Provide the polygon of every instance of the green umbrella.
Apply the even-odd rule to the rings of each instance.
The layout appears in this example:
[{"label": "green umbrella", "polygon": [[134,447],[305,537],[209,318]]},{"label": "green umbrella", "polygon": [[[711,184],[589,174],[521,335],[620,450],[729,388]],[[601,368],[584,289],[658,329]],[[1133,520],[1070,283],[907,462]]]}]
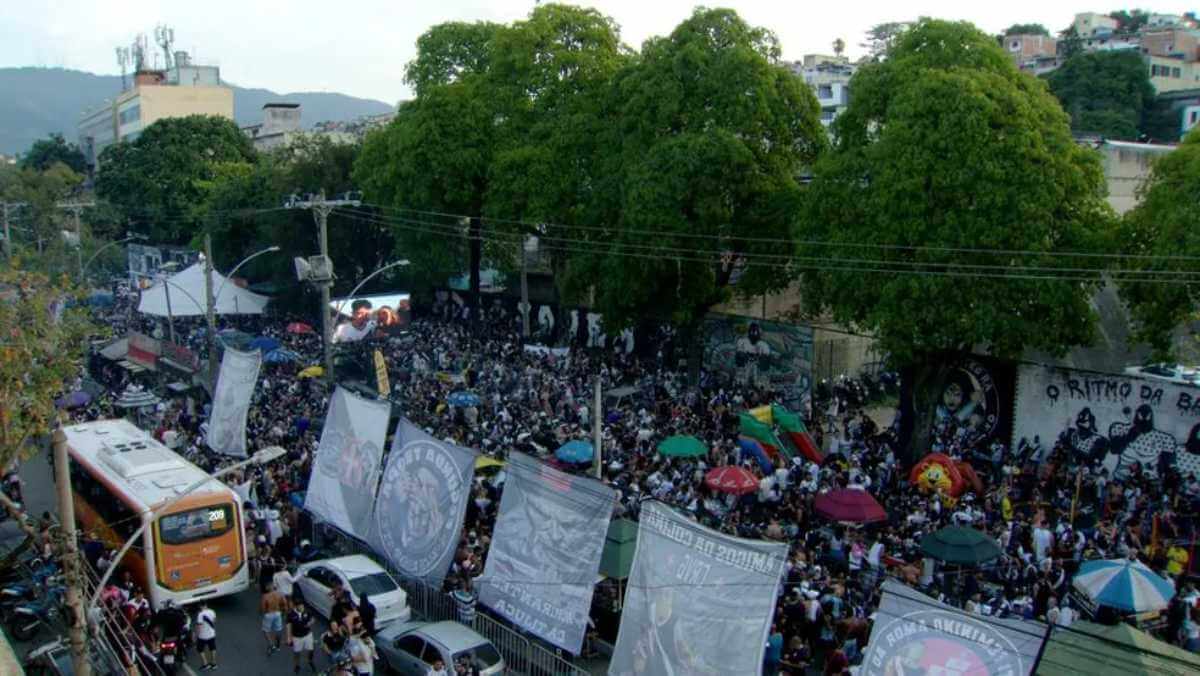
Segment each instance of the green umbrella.
[{"label": "green umbrella", "polygon": [[708,447],[700,440],[692,436],[672,436],[661,442],[657,448],[658,452],[664,456],[671,457],[699,457],[708,454]]},{"label": "green umbrella", "polygon": [[1002,552],[997,542],[985,533],[976,529],[958,526],[948,526],[921,538],[921,549],[928,556],[947,563],[965,566],[975,566],[999,557]]}]

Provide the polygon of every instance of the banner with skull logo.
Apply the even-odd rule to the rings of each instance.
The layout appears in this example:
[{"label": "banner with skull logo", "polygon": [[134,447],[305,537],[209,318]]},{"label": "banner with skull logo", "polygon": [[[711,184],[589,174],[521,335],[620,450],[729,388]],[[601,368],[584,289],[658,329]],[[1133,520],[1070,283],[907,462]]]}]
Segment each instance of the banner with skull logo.
[{"label": "banner with skull logo", "polygon": [[454,557],[473,482],[475,454],[472,450],[437,440],[402,417],[397,426],[377,497],[368,542],[406,576],[419,579],[434,588],[440,588]]},{"label": "banner with skull logo", "polygon": [[262,354],[258,351],[245,352],[226,347],[220,368],[205,442],[214,452],[239,457],[247,457],[246,427],[247,416],[262,361]]},{"label": "banner with skull logo", "polygon": [[368,533],[390,412],[390,402],[365,399],[338,387],[334,392],[312,468],[304,508],[342,531],[364,540]]}]

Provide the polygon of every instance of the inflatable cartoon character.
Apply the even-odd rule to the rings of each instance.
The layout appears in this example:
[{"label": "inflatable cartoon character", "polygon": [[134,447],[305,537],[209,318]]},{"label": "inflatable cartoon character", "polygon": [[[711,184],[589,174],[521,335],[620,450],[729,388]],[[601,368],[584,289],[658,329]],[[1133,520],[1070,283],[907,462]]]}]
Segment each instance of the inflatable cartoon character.
[{"label": "inflatable cartoon character", "polygon": [[942,453],[931,453],[918,462],[910,472],[910,482],[925,494],[941,494],[951,505],[967,491],[973,491],[979,494],[983,493],[982,483],[970,465],[962,461],[955,461]]}]

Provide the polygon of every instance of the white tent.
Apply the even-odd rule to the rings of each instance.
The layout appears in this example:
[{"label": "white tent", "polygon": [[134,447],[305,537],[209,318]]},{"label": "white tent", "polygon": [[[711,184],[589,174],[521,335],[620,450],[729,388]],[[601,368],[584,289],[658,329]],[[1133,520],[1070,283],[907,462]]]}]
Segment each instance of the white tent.
[{"label": "white tent", "polygon": [[[168,294],[170,301],[170,314],[175,317],[202,316],[206,313],[206,295],[203,264],[197,263],[169,278],[169,284],[164,284],[161,280],[142,292],[138,308],[140,313],[159,316],[168,316]],[[212,277],[214,294],[220,293],[215,301],[215,313],[219,315],[230,314],[262,314],[269,299],[265,296],[251,292],[232,283],[222,284],[226,279],[214,270]]]}]

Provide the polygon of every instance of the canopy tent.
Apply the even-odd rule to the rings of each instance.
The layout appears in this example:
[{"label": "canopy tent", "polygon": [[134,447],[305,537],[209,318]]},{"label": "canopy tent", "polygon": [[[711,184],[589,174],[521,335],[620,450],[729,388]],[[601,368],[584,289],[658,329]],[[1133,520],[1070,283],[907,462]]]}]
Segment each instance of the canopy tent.
[{"label": "canopy tent", "polygon": [[[167,299],[170,299],[170,315],[177,317],[202,316],[206,314],[206,294],[203,265],[198,263],[170,277],[167,284],[160,280],[143,292],[137,310],[144,314],[166,317],[168,313]],[[225,284],[226,278],[212,271],[212,283],[215,294],[220,289],[220,296],[215,300],[214,311],[217,315],[239,314],[262,314],[269,298],[242,288],[234,284]]]},{"label": "canopy tent", "polygon": [[1150,674],[1179,675],[1200,673],[1200,656],[1161,641],[1127,624],[1108,626],[1077,620],[1066,630],[1059,630],[1052,633],[1036,673],[1048,675],[1067,674],[1087,674],[1091,676],[1128,676],[1132,674]]},{"label": "canopy tent", "polygon": [[613,519],[610,523],[600,563],[600,574],[608,578],[618,580],[626,580],[629,576],[637,543],[638,523],[628,519]]},{"label": "canopy tent", "polygon": [[106,359],[114,361],[125,359],[128,352],[128,337],[115,340],[100,350],[100,354]]}]

